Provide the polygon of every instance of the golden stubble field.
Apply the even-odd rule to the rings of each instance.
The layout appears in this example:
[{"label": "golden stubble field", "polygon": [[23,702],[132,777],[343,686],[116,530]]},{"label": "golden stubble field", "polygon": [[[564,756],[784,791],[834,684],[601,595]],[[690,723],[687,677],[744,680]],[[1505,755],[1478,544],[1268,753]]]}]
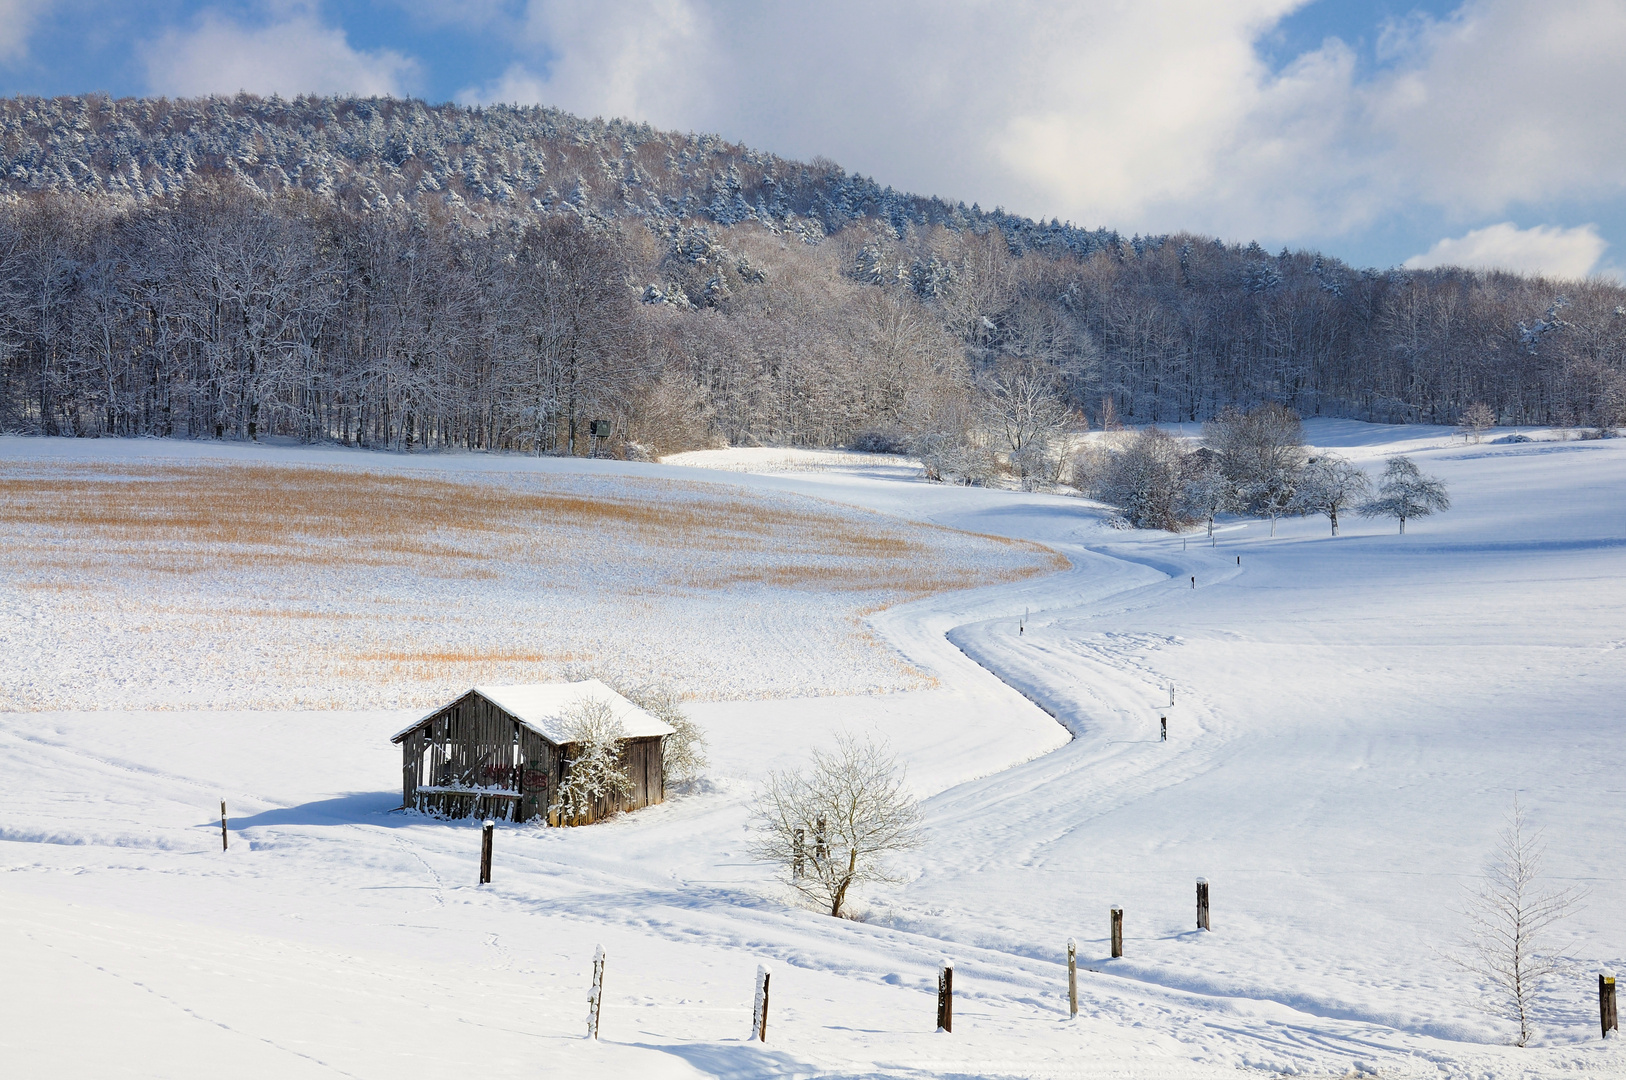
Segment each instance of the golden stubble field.
[{"label": "golden stubble field", "polygon": [[594,671],[668,680],[699,699],[900,691],[931,682],[864,629],[864,614],[930,593],[1018,579],[1065,565],[1048,549],[922,525],[794,496],[760,496],[721,486],[638,478],[510,473],[456,475],[303,465],[222,463],[150,464],[0,461],[0,623],[0,708],[333,708],[425,706],[472,683],[544,680]]}]

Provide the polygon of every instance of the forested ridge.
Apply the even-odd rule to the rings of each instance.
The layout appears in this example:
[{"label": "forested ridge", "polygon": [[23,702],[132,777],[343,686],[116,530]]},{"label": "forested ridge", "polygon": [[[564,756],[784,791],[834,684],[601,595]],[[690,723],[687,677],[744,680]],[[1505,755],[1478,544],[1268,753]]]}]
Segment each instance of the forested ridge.
[{"label": "forested ridge", "polygon": [[[275,435],[385,447],[454,446],[548,452],[657,453],[718,442],[909,447],[938,475],[1054,472],[1059,433],[1103,422],[1205,420],[1228,408],[1277,402],[1301,414],[1452,423],[1477,405],[1502,422],[1612,427],[1626,421],[1626,290],[1608,281],[1559,281],[1462,270],[1360,270],[1314,252],[1269,251],[1192,235],[1128,237],[897,192],[826,161],[792,162],[717,139],[527,107],[464,108],[378,98],[119,100],[93,96],[0,100],[0,430],[69,435],[154,435],[247,439]],[[609,441],[589,438],[588,420],[610,421]]]}]

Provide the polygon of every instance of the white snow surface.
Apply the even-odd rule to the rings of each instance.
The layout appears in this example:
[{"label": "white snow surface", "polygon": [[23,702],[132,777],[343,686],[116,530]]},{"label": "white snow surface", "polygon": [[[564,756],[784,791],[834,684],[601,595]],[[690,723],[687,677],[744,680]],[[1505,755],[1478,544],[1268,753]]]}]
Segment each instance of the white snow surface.
[{"label": "white snow surface", "polygon": [[[868,617],[872,632],[937,681],[934,689],[889,694],[697,702],[691,708],[712,742],[711,777],[662,805],[579,830],[499,825],[492,885],[476,886],[480,827],[397,813],[400,758],[388,739],[415,711],[68,711],[0,713],[6,798],[0,811],[1,1059],[15,1076],[391,1076],[475,1071],[484,1076],[1214,1077],[1247,1074],[1480,1078],[1626,1075],[1620,1041],[1598,1039],[1595,974],[1626,968],[1621,915],[1626,869],[1626,441],[1465,445],[1446,430],[1311,421],[1309,437],[1376,470],[1401,448],[1449,484],[1455,508],[1394,535],[1392,524],[1351,519],[1335,540],[1322,519],[1229,523],[1209,539],[1107,529],[1105,510],[1080,499],[924,484],[900,464],[749,473],[751,451],[727,451],[731,470],[450,456],[415,461],[415,468],[691,477],[768,495],[809,495],[906,519],[1047,543],[1072,561],[1066,572],[893,606]],[[802,909],[746,851],[747,805],[755,780],[845,731],[888,738],[924,803],[928,843],[897,862],[908,883],[861,896],[861,922]],[[1542,993],[1535,1046],[1512,1048],[1510,1028],[1475,1009],[1475,982],[1443,959],[1515,790],[1544,831],[1549,882],[1588,888],[1586,904],[1555,936],[1577,967]],[[4,440],[0,456],[208,455],[220,447]],[[774,965],[767,1044],[745,1039],[758,963]],[[607,953],[601,1040],[581,1038],[595,946]],[[955,1033],[934,1033],[936,967],[955,957]],[[1067,1020],[1065,950],[1079,941],[1081,1015]],[[1213,933],[1194,930],[1194,882],[1211,882]],[[1108,909],[1125,908],[1126,957],[1108,960]],[[101,624],[81,628],[86,647],[117,648]],[[231,849],[220,851],[219,799],[229,804]]]},{"label": "white snow surface", "polygon": [[[606,704],[625,737],[652,737],[673,734],[673,728],[636,705],[597,679],[585,679],[572,682],[490,686],[475,686],[472,690],[500,707],[527,727],[557,745],[563,746],[571,740],[565,724],[564,715],[572,706],[584,701],[597,701]],[[438,712],[437,707],[392,737],[397,740]]]}]

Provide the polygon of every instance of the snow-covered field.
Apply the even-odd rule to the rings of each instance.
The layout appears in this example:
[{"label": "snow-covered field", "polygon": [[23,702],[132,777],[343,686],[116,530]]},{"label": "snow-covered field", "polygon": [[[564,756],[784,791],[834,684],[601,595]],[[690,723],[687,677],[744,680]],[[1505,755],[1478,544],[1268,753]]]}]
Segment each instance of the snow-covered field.
[{"label": "snow-covered field", "polygon": [[605,669],[637,679],[660,677],[704,698],[870,693],[926,687],[932,680],[861,626],[865,612],[927,593],[1045,572],[1062,561],[1052,553],[830,505],[792,493],[751,492],[688,480],[693,470],[560,468],[560,462],[467,455],[429,458],[290,448],[261,450],[152,441],[93,443],[0,438],[0,542],[10,555],[0,566],[0,649],[17,660],[0,671],[0,709],[145,707],[150,708],[427,707],[475,682],[525,682]]},{"label": "snow-covered field", "polygon": [[[877,643],[850,657],[807,654],[856,637],[841,613],[873,605],[828,587],[764,589],[759,618],[726,644],[746,657],[716,672],[725,699],[762,671],[783,679],[757,700],[697,701],[691,710],[712,735],[714,768],[705,789],[589,829],[500,828],[493,885],[475,887],[478,829],[397,815],[399,758],[386,739],[412,711],[268,711],[194,650],[194,639],[63,606],[28,624],[48,590],[20,587],[81,566],[132,612],[195,576],[123,574],[115,539],[41,563],[49,522],[6,528],[4,684],[20,706],[17,687],[86,675],[98,689],[69,711],[0,713],[6,795],[0,825],[0,917],[8,974],[0,983],[0,1054],[9,1075],[373,1076],[474,1070],[485,1076],[1222,1076],[1250,1069],[1308,1075],[1479,1076],[1626,1075],[1626,1051],[1596,1038],[1595,973],[1622,969],[1626,828],[1626,441],[1467,445],[1439,430],[1313,421],[1310,437],[1376,469],[1397,445],[1450,485],[1456,508],[1407,530],[1355,519],[1333,540],[1323,519],[1233,524],[1216,542],[1103,528],[1104,512],[1077,499],[924,484],[903,462],[788,460],[782,451],[722,451],[662,466],[283,451],[300,465],[488,485],[565,484],[598,497],[663,484],[661,498],[751,502],[845,522],[875,514],[938,560],[1006,581],[963,592],[939,592],[868,615]],[[910,883],[862,897],[863,921],[833,920],[794,906],[743,848],[752,780],[844,730],[882,732],[906,761],[926,809],[929,843],[903,861]],[[1559,940],[1582,963],[1543,998],[1537,1045],[1523,1050],[1473,1007],[1470,981],[1440,958],[1515,790],[1547,833],[1549,879],[1592,891]],[[649,630],[679,664],[713,646],[672,627],[711,626],[738,584],[672,585],[653,570],[644,578]],[[141,467],[220,455],[221,447],[0,441],[1,476],[35,476],[44,459]],[[895,694],[795,697],[802,664],[826,665],[813,690],[838,693],[872,655],[935,685]],[[419,612],[463,590],[488,599],[524,591],[479,578],[373,583],[362,566],[351,580]],[[1071,569],[1022,579],[1033,551],[918,529],[921,523],[1038,542],[1067,555]],[[610,955],[601,1043],[580,1038],[594,945]],[[768,1044],[745,1041],[755,964],[775,969]],[[932,1032],[935,965],[945,953],[956,959],[956,1032]],[[1082,1016],[1066,1020],[1063,948],[1080,940]],[[587,597],[662,556],[650,544],[580,591]],[[269,671],[311,641],[255,632]],[[1192,930],[1195,877],[1212,882],[1214,932]],[[388,691],[377,673],[323,704],[363,705]],[[1107,910],[1126,908],[1126,957],[1107,960]],[[180,672],[176,697],[117,654]],[[223,796],[234,813],[232,850],[222,853],[212,813]],[[834,627],[819,641],[793,638],[810,618]],[[805,522],[763,544],[798,544]]]}]

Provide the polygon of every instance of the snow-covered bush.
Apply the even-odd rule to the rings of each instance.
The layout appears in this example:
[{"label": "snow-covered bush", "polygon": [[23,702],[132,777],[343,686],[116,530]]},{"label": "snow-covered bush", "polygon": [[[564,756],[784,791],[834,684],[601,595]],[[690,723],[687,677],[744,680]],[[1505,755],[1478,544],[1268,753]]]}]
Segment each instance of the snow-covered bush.
[{"label": "snow-covered bush", "polygon": [[583,698],[567,708],[563,714],[566,736],[574,749],[551,809],[566,825],[586,821],[599,801],[624,798],[632,792],[634,786],[622,763],[622,746],[625,734],[609,703],[596,698]]},{"label": "snow-covered bush", "polygon": [[921,462],[923,471],[928,479],[943,482],[953,481],[968,484],[986,484],[999,473],[998,461],[979,431],[966,403],[947,399],[939,403],[922,422],[910,445],[910,450]]},{"label": "snow-covered bush", "polygon": [[908,452],[909,446],[907,436],[900,431],[890,428],[872,428],[861,432],[848,441],[848,449],[860,452],[880,454],[904,454]]},{"label": "snow-covered bush", "polygon": [[690,784],[701,778],[709,762],[706,750],[707,741],[702,729],[683,711],[681,694],[666,683],[655,681],[632,684],[606,679],[616,690],[635,704],[664,722],[674,730],[663,741],[663,757],[665,776],[669,783]]},{"label": "snow-covered bush", "polygon": [[1173,436],[1155,427],[1148,427],[1134,434],[1097,445],[1078,460],[1079,481],[1091,497],[1119,508],[1126,520],[1135,527],[1176,530],[1195,519],[1182,513],[1183,484],[1186,454]]},{"label": "snow-covered bush", "polygon": [[1449,509],[1451,504],[1444,484],[1436,479],[1424,476],[1413,461],[1404,456],[1397,456],[1390,459],[1379,483],[1376,497],[1359,508],[1359,514],[1368,517],[1390,517],[1399,520],[1399,533],[1404,534],[1406,522],[1409,518],[1421,517]]},{"label": "snow-covered bush", "polygon": [[905,788],[905,772],[884,745],[843,736],[832,751],[815,750],[807,769],[770,773],[754,803],[752,852],[757,858],[776,864],[792,887],[834,916],[841,916],[854,886],[866,882],[892,883],[898,880],[885,864],[886,855],[920,846],[920,813],[915,799]]}]

